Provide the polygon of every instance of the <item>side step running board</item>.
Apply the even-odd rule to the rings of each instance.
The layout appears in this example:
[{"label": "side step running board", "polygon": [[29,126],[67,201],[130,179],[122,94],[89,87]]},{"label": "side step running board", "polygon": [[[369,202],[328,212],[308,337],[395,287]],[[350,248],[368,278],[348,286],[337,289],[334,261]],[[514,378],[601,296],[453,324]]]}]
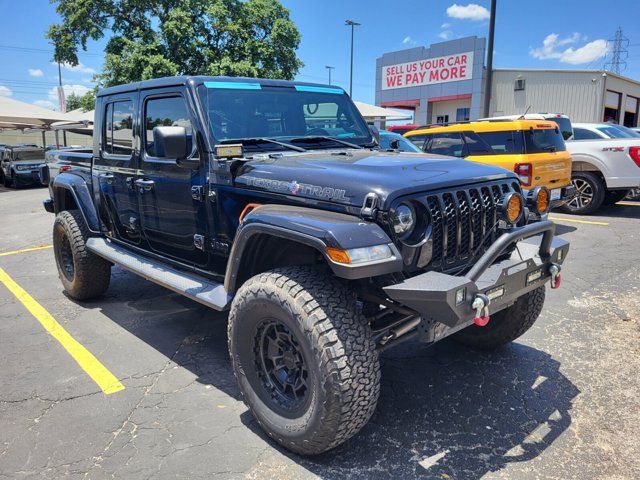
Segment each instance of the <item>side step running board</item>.
[{"label": "side step running board", "polygon": [[104,239],[94,237],[87,240],[86,245],[89,250],[99,256],[146,279],[183,295],[193,300],[220,311],[225,310],[228,306],[231,299],[223,285],[201,277],[195,274],[183,272],[161,264],[153,260],[134,253],[115,243]]}]

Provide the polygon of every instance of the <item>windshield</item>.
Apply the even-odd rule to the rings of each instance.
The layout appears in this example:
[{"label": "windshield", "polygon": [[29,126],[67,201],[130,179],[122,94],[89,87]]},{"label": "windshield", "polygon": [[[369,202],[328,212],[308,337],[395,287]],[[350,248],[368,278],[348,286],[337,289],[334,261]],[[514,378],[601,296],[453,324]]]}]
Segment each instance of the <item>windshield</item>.
[{"label": "windshield", "polygon": [[408,152],[423,153],[421,149],[419,148],[413,143],[406,138],[398,134],[393,133],[389,132],[380,132],[380,148],[383,150],[391,150],[391,141],[397,140],[399,144],[398,150],[404,152]]},{"label": "windshield", "polygon": [[[284,142],[298,140],[302,137],[312,137],[302,145],[305,149],[322,148],[344,148],[348,145],[332,142],[331,137],[359,146],[371,144],[373,140],[369,128],[351,100],[342,89],[338,88],[297,85],[296,87],[262,86],[258,83],[226,82],[219,82],[207,82],[199,88],[200,100],[206,115],[209,129],[216,143],[247,139],[270,139]],[[251,142],[246,144],[247,150],[286,150],[287,146],[271,142]]]},{"label": "windshield", "polygon": [[30,150],[28,151],[14,151],[13,157],[15,161],[30,160],[44,160],[44,150]]},{"label": "windshield", "polygon": [[636,138],[640,137],[640,133],[637,132],[632,129],[622,125],[617,125],[614,127],[623,132],[630,136],[628,137]]},{"label": "windshield", "polygon": [[564,140],[568,140],[573,135],[573,131],[571,122],[569,118],[565,117],[560,117],[552,116],[545,119],[555,122],[558,126],[563,136]]},{"label": "windshield", "polygon": [[528,129],[530,130],[523,130],[525,141],[526,154],[561,151],[565,151],[566,149],[563,137],[558,129]]}]

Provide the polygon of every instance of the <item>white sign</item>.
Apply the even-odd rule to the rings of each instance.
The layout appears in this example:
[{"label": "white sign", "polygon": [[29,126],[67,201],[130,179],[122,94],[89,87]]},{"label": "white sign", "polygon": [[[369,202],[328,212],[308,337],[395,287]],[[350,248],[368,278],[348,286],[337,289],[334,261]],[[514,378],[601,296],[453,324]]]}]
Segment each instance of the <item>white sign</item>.
[{"label": "white sign", "polygon": [[382,67],[382,90],[404,88],[471,79],[473,66],[473,51],[469,52],[421,60]]}]

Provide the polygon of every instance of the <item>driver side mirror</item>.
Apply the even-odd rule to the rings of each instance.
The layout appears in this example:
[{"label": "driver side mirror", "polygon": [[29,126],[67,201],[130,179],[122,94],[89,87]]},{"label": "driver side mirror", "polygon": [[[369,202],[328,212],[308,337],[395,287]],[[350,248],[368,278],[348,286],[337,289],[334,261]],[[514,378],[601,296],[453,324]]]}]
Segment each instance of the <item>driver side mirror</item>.
[{"label": "driver side mirror", "polygon": [[180,126],[157,126],[153,128],[153,137],[155,152],[155,156],[170,159],[176,159],[177,162],[186,158],[191,153],[188,149],[188,141],[186,129]]},{"label": "driver side mirror", "polygon": [[390,141],[390,149],[395,150],[399,150],[400,146],[400,142],[397,138]]},{"label": "driver side mirror", "polygon": [[380,134],[379,130],[376,126],[372,125],[369,126],[370,131],[378,145],[380,145]]}]

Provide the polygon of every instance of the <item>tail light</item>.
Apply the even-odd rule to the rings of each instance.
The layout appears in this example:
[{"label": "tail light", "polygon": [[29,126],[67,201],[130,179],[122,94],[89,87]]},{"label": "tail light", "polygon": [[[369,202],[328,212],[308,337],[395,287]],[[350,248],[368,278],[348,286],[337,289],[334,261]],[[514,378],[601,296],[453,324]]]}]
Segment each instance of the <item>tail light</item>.
[{"label": "tail light", "polygon": [[514,171],[519,177],[520,182],[524,186],[531,186],[532,174],[532,163],[520,163],[515,165]]},{"label": "tail light", "polygon": [[59,169],[59,173],[61,173],[66,172],[71,170],[71,166],[69,165],[61,165]]},{"label": "tail light", "polygon": [[632,159],[636,164],[639,168],[640,166],[640,146],[633,146],[629,148],[629,154]]}]

